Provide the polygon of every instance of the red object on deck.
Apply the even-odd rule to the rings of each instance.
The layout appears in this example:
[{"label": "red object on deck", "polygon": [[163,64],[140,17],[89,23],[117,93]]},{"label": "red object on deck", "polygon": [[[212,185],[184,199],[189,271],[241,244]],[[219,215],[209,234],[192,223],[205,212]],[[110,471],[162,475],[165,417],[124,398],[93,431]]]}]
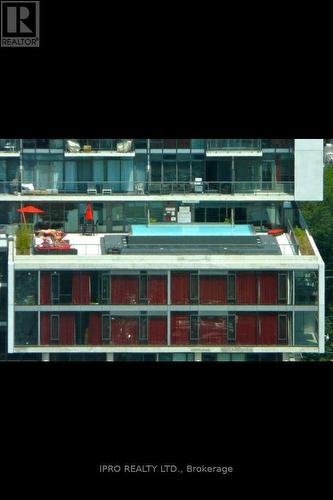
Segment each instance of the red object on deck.
[{"label": "red object on deck", "polygon": [[281,228],[277,228],[269,230],[266,232],[271,235],[279,235],[284,233],[284,230]]},{"label": "red object on deck", "polygon": [[88,203],[86,207],[86,210],[84,215],[84,219],[87,220],[93,221],[94,219],[93,214],[92,207],[90,203]]}]

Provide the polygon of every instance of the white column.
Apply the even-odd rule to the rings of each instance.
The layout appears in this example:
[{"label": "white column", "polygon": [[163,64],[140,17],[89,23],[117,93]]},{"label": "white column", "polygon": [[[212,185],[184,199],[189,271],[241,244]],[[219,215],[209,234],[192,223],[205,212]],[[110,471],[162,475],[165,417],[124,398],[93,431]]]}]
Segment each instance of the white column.
[{"label": "white column", "polygon": [[202,353],[195,353],[194,358],[195,362],[201,362],[202,360]]},{"label": "white column", "polygon": [[[167,345],[171,345],[171,318],[170,307],[169,307],[168,307],[167,316]],[[171,270],[167,271],[167,302],[168,306],[171,304]]]},{"label": "white column", "polygon": [[114,353],[107,353],[106,356],[106,361],[109,362],[113,362],[114,360]]},{"label": "white column", "polygon": [[325,265],[323,261],[319,262],[318,279],[318,289],[319,287],[318,294],[319,299],[318,302],[318,328],[319,348],[319,352],[324,353],[325,351]]},{"label": "white column", "polygon": [[50,354],[48,353],[42,353],[42,361],[45,362],[49,362],[50,360]]},{"label": "white column", "polygon": [[8,336],[8,353],[14,353],[14,330],[15,326],[14,321],[14,245],[15,243],[13,237],[8,237],[8,283],[7,287],[8,299],[8,306],[7,310],[8,316],[7,322]]}]

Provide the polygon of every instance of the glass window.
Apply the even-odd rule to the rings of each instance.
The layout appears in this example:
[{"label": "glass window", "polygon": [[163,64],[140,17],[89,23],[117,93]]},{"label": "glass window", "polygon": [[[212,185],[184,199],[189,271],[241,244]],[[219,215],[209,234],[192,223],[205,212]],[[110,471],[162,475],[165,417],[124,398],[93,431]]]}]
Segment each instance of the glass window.
[{"label": "glass window", "polygon": [[198,344],[199,340],[199,326],[198,315],[196,314],[192,314],[190,317],[190,343],[193,344]]},{"label": "glass window", "polygon": [[227,339],[228,343],[233,344],[236,342],[236,336],[235,319],[235,315],[230,315],[229,317],[228,315],[227,330]]},{"label": "glass window", "polygon": [[141,304],[147,304],[148,284],[148,276],[146,271],[142,271],[141,273],[140,271],[139,291],[139,299]]},{"label": "glass window", "polygon": [[174,182],[177,180],[176,175],[176,162],[174,161],[165,161],[163,167],[164,172],[164,176],[163,180],[166,181],[170,182]]},{"label": "glass window", "polygon": [[235,303],[236,299],[236,292],[235,277],[235,273],[228,273],[227,280],[227,302],[230,303]]},{"label": "glass window", "polygon": [[50,320],[50,338],[51,342],[58,342],[59,340],[59,315],[51,315]]},{"label": "glass window", "polygon": [[151,161],[151,181],[154,182],[159,182],[161,181],[162,171],[162,162],[160,161]]},{"label": "glass window", "polygon": [[38,276],[37,272],[33,271],[15,271],[15,303],[22,305],[32,305],[37,304],[38,298]]},{"label": "glass window", "polygon": [[110,316],[108,315],[102,315],[102,342],[105,343],[109,343],[110,341],[110,332],[111,334],[110,327]]},{"label": "glass window", "polygon": [[278,317],[278,343],[281,344],[288,344],[288,319],[287,315],[283,314],[284,315],[280,314]]},{"label": "glass window", "polygon": [[295,345],[314,346],[318,345],[318,314],[315,312],[309,312],[295,312]]},{"label": "glass window", "polygon": [[198,272],[191,272],[190,275],[190,299],[191,303],[198,303],[198,296],[199,292],[198,287],[199,289],[198,276]]},{"label": "glass window", "polygon": [[0,290],[0,321],[7,321],[7,287],[1,287]]},{"label": "glass window", "polygon": [[191,180],[191,165],[189,161],[179,161],[177,165],[178,165],[178,180],[180,181],[187,182]]},{"label": "glass window", "polygon": [[182,362],[191,361],[189,362],[194,361],[194,353],[175,353],[172,355],[173,357],[172,361],[175,362],[180,361]]},{"label": "glass window", "polygon": [[101,302],[102,304],[106,304],[110,303],[110,275],[107,273],[102,273],[101,278]]},{"label": "glass window", "polygon": [[309,305],[318,303],[318,273],[314,271],[295,271],[295,304],[305,304]]},{"label": "glass window", "polygon": [[147,313],[141,313],[139,325],[139,343],[143,344],[147,344],[148,343],[148,339],[147,320]]},{"label": "glass window", "polygon": [[288,274],[286,273],[278,273],[278,303],[281,304],[287,304],[288,302]]},{"label": "glass window", "polygon": [[15,345],[38,345],[38,312],[15,312]]}]

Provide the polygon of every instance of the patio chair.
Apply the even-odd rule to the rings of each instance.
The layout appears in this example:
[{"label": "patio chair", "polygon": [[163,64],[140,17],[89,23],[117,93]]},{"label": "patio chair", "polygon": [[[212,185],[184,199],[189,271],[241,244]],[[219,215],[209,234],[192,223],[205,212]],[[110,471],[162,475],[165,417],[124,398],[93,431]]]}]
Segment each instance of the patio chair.
[{"label": "patio chair", "polygon": [[87,194],[92,195],[96,195],[97,193],[97,188],[95,184],[90,184],[92,185],[88,185],[87,190]]},{"label": "patio chair", "polygon": [[138,194],[144,194],[144,183],[142,182],[137,182],[135,185],[135,192]]}]

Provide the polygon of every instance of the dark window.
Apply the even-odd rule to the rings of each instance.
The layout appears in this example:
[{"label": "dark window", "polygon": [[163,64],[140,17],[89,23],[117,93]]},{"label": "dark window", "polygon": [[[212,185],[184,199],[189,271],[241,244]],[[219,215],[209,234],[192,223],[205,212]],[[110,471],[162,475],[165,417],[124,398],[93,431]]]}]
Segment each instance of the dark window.
[{"label": "dark window", "polygon": [[147,313],[143,312],[142,314],[141,312],[139,327],[139,343],[147,344],[148,343],[148,339],[147,320]]},{"label": "dark window", "polygon": [[227,339],[228,343],[233,344],[236,342],[236,336],[235,321],[235,317],[234,315],[230,315],[229,317],[228,315],[227,330]]},{"label": "dark window", "polygon": [[281,313],[278,317],[278,343],[281,344],[287,344],[288,342],[288,319],[287,315],[283,315]]},{"label": "dark window", "polygon": [[106,304],[110,303],[110,275],[104,272],[101,276],[101,303]]},{"label": "dark window", "polygon": [[50,338],[51,342],[58,342],[59,340],[59,315],[51,315],[50,318]]},{"label": "dark window", "polygon": [[143,271],[141,272],[140,273],[139,292],[139,299],[141,304],[147,304],[147,295],[148,279],[147,272]]},{"label": "dark window", "polygon": [[236,291],[235,278],[235,274],[233,273],[229,273],[227,277],[227,302],[230,303],[235,303],[236,301]]},{"label": "dark window", "polygon": [[108,315],[102,315],[102,342],[105,343],[109,343],[110,341],[110,316]]},{"label": "dark window", "polygon": [[191,303],[198,303],[198,272],[191,272],[190,275],[190,299]]},{"label": "dark window", "polygon": [[197,344],[199,341],[199,325],[198,316],[196,315],[191,315],[190,318],[190,343],[195,344]]},{"label": "dark window", "polygon": [[55,272],[51,274],[51,303],[54,304],[59,304],[60,296],[60,278],[59,273]]},{"label": "dark window", "polygon": [[288,302],[288,274],[286,273],[279,273],[278,276],[278,300],[279,304],[287,304]]}]

